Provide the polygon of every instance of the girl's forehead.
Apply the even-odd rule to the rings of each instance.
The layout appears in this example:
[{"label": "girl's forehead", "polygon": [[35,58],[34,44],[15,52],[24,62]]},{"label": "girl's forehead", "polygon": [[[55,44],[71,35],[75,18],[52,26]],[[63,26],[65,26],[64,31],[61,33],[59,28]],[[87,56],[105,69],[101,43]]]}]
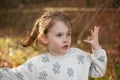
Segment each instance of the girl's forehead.
[{"label": "girl's forehead", "polygon": [[66,32],[71,31],[71,29],[70,25],[69,25],[66,23],[62,21],[58,20],[56,21],[55,22],[53,26],[51,26],[50,31],[54,32],[65,31],[63,32],[68,31]]}]

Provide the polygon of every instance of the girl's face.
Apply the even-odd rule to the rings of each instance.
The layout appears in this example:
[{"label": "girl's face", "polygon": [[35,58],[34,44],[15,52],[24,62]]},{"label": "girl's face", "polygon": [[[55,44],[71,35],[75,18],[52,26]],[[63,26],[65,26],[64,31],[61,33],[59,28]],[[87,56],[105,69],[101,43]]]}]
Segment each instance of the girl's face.
[{"label": "girl's face", "polygon": [[48,44],[48,48],[50,53],[53,55],[57,56],[65,54],[70,47],[71,45],[71,28],[68,26],[63,22],[59,20],[57,21],[56,21],[54,25],[50,28],[48,33],[46,35],[46,40]]}]

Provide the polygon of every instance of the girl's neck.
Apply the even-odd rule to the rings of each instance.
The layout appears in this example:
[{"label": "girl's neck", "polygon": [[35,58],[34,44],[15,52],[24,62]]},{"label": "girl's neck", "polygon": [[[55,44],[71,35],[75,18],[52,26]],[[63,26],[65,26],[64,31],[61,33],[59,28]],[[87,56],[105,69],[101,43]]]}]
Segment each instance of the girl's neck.
[{"label": "girl's neck", "polygon": [[60,53],[49,51],[49,54],[56,57],[63,56],[67,53]]},{"label": "girl's neck", "polygon": [[50,50],[47,54],[47,56],[52,59],[62,59],[66,57],[66,55],[67,57],[69,53],[69,49],[66,53],[60,53],[62,54],[58,53],[60,54],[50,52]]}]

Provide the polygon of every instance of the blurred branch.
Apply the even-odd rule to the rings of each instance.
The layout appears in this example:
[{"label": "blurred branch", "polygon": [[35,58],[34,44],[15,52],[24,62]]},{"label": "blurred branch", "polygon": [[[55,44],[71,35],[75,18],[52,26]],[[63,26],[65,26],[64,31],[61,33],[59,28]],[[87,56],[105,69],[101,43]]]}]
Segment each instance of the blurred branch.
[{"label": "blurred branch", "polygon": [[95,13],[94,15],[93,13],[93,15],[89,21],[90,22],[87,22],[85,26],[81,32],[79,34],[78,39],[81,39],[85,32],[88,28],[89,26],[90,28],[90,25],[95,19],[98,15],[99,12],[103,9],[104,5],[102,5],[99,7],[98,8]]},{"label": "blurred branch", "polygon": [[115,12],[113,15],[111,21],[112,19],[110,28],[113,28],[116,22],[116,18],[119,14],[119,11],[115,10],[114,12]]},{"label": "blurred branch", "polygon": [[[59,7],[47,7],[43,8],[37,8],[29,9],[31,8],[27,9],[14,9],[4,10],[0,10],[0,14],[3,13],[17,13],[21,12],[24,13],[31,13],[36,12],[49,11],[57,10],[62,11],[80,11],[89,12],[90,11],[95,12],[101,10],[101,6],[100,8],[85,8],[71,7],[61,7],[63,8]],[[103,8],[102,6],[102,11],[116,11],[114,10],[120,11],[120,8]]]},{"label": "blurred branch", "polygon": [[[116,10],[116,8],[113,9],[112,8],[107,8],[106,5],[111,3],[111,1],[107,1],[105,2],[101,5],[100,6],[98,5],[98,7],[96,8],[95,12],[89,21],[87,21],[86,25],[84,27],[83,30],[79,33],[78,40],[81,39],[88,28],[88,27],[90,27],[91,24],[95,19],[99,15],[99,16],[102,15],[105,11],[111,11],[112,10],[114,12],[115,11],[119,12],[119,10],[120,8],[118,8],[118,10]],[[88,18],[89,18],[90,14],[88,14]],[[100,12],[101,12],[101,13]],[[100,14],[99,14],[100,13]],[[88,20],[88,19],[87,20]]]}]

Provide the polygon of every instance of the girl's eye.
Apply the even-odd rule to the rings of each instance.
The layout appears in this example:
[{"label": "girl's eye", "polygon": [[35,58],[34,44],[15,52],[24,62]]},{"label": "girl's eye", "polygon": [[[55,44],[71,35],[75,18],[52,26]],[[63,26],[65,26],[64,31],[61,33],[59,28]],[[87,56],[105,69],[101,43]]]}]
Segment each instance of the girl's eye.
[{"label": "girl's eye", "polygon": [[68,33],[67,36],[71,36],[71,33]]},{"label": "girl's eye", "polygon": [[58,34],[55,36],[61,37],[62,35],[63,34]]}]

